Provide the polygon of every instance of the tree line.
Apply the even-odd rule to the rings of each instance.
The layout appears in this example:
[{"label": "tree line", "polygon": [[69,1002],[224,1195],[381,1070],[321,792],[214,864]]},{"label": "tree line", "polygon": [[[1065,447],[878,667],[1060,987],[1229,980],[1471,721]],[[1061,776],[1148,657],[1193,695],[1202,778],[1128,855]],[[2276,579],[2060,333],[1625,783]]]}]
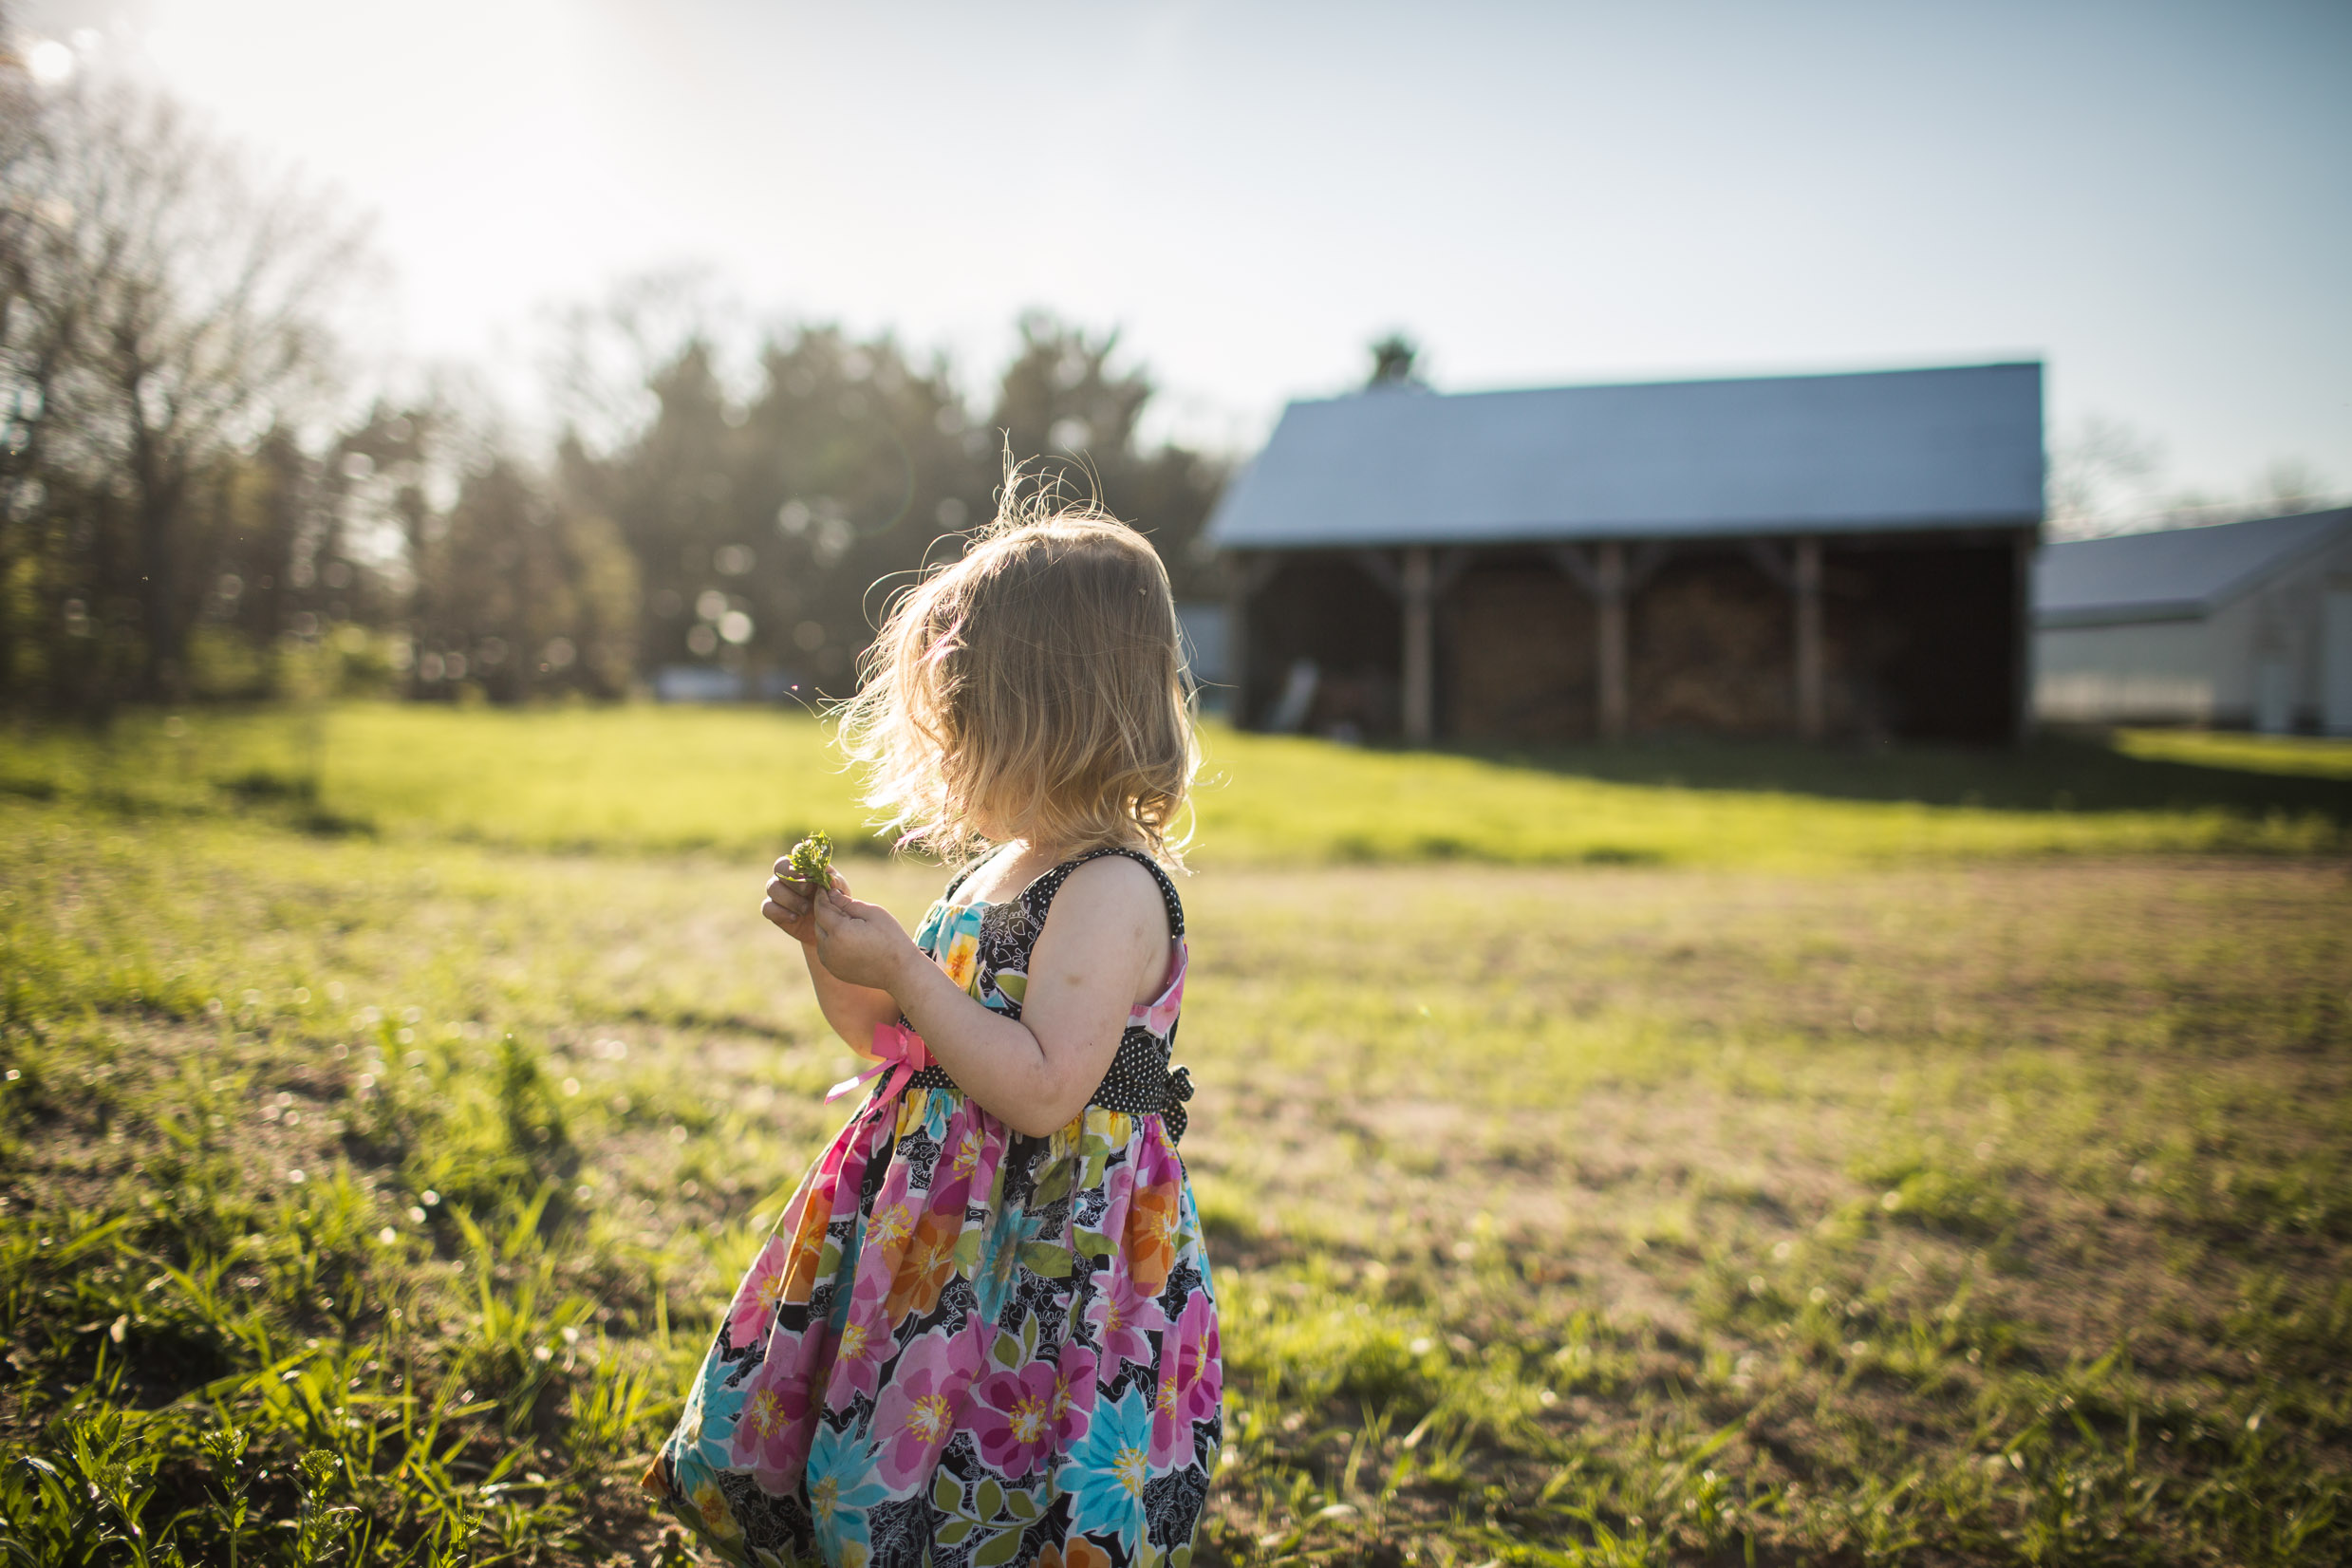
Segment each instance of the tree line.
[{"label": "tree line", "polygon": [[1225,475],[1218,458],[1139,434],[1155,389],[1148,371],[1118,360],[1116,336],[1030,313],[986,408],[971,407],[944,355],[806,322],[756,334],[693,308],[682,287],[640,284],[568,319],[552,435],[524,439],[487,399],[459,385],[368,396],[390,378],[354,358],[335,323],[370,278],[367,249],[324,194],[265,177],[162,97],[121,82],[39,84],[14,61],[0,61],[0,691],[13,707],[100,716],[122,703],[280,695],[362,681],[421,699],[513,702],[560,694],[618,698],[655,669],[704,666],[755,691],[842,692],[882,607],[870,587],[919,569],[943,539],[990,515],[1009,451],[1150,532],[1183,595],[1217,591],[1193,542]]}]

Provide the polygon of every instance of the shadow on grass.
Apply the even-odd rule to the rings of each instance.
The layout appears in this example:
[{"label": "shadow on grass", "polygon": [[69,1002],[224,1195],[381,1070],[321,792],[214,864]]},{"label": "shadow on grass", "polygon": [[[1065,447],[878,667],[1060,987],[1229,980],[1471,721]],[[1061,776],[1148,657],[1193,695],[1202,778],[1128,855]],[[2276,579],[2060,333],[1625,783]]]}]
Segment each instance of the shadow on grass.
[{"label": "shadow on grass", "polygon": [[1868,748],[1692,737],[1652,738],[1621,743],[1532,747],[1457,746],[1454,755],[1609,783],[1742,792],[1772,792],[1841,799],[2057,812],[2220,810],[2241,814],[2319,814],[2338,824],[2352,824],[2352,780],[2234,767],[2132,757],[2095,737],[2044,736],[2015,749],[1917,745]]}]

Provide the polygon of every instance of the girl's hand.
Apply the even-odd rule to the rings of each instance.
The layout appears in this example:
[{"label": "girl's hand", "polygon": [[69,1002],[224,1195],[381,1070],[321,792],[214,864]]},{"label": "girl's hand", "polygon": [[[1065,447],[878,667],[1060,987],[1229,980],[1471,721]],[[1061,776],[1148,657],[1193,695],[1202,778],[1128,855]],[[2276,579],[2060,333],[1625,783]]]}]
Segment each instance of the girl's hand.
[{"label": "girl's hand", "polygon": [[926,961],[898,922],[882,906],[853,900],[836,875],[836,887],[814,901],[809,919],[814,929],[814,950],[828,972],[844,981],[895,994],[909,961]]},{"label": "girl's hand", "polygon": [[[772,878],[766,886],[761,915],[804,945],[815,943],[818,935],[812,916],[817,891],[808,884],[792,878],[789,855],[775,862]],[[837,869],[831,873],[831,886],[846,894],[849,887]]]}]

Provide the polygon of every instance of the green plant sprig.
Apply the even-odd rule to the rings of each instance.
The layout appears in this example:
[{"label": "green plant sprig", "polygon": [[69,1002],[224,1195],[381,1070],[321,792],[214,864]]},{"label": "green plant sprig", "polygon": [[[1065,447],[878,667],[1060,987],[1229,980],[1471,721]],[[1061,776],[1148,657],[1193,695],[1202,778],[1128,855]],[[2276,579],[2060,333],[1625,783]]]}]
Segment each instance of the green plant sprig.
[{"label": "green plant sprig", "polygon": [[812,892],[830,887],[833,848],[828,832],[818,831],[802,839],[789,852],[790,879],[807,884]]}]

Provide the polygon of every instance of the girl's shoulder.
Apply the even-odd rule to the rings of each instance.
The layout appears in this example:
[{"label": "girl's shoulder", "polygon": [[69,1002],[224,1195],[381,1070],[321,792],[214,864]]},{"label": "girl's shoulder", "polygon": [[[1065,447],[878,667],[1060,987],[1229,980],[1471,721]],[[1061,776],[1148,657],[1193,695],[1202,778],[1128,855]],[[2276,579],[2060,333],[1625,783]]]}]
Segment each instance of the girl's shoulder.
[{"label": "girl's shoulder", "polygon": [[1142,850],[1111,848],[1093,850],[1063,862],[1030,885],[1021,897],[1039,926],[1055,907],[1084,923],[1132,921],[1157,904],[1164,911],[1172,939],[1184,936],[1182,900],[1169,873]]}]

